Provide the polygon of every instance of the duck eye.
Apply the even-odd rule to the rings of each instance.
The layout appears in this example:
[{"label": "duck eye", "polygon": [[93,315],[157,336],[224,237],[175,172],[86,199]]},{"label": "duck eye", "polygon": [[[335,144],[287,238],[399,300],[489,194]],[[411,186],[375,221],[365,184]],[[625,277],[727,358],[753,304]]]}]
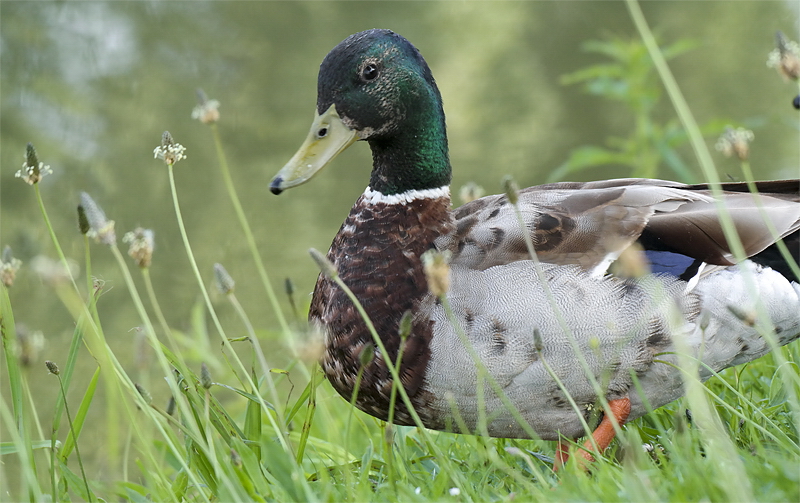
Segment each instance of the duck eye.
[{"label": "duck eye", "polygon": [[361,72],[361,76],[364,81],[371,81],[375,79],[378,75],[378,69],[375,64],[369,63],[363,67]]},{"label": "duck eye", "polygon": [[328,133],[328,128],[329,127],[326,126],[322,127],[317,131],[316,135],[318,139],[324,138]]}]

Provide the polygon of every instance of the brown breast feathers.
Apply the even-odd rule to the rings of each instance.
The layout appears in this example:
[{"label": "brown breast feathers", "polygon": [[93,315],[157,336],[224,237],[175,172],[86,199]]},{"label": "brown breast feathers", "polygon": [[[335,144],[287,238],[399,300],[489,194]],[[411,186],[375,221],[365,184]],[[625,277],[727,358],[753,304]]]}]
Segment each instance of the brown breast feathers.
[{"label": "brown breast feathers", "polygon": [[[396,364],[401,341],[398,333],[400,317],[409,309],[414,314],[411,334],[405,342],[400,369],[401,382],[417,410],[423,410],[427,399],[422,388],[430,355],[429,341],[432,336],[432,322],[429,318],[429,311],[434,299],[429,295],[419,256],[433,246],[436,237],[451,232],[453,225],[449,209],[449,198],[419,199],[397,204],[369,203],[363,195],[355,204],[328,251],[328,258],[336,267],[340,276],[363,305],[387,349],[389,358]],[[361,365],[359,356],[366,346],[373,344],[373,339],[365,323],[348,297],[334,282],[320,275],[315,288],[308,320],[322,326],[325,333],[326,352],[321,363],[324,371],[335,389],[347,400],[351,399]],[[384,420],[388,417],[392,380],[383,358],[375,347],[375,356],[364,366],[356,404],[361,410]],[[414,424],[398,395],[394,422],[400,424]]]}]

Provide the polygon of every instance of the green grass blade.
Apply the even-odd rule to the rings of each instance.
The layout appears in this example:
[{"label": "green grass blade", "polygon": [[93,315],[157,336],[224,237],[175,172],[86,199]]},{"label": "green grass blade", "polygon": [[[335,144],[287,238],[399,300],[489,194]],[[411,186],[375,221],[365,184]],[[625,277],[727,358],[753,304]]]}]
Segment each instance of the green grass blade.
[{"label": "green grass blade", "polygon": [[298,398],[293,406],[289,411],[286,416],[286,423],[289,424],[297,413],[299,412],[312,392],[312,389],[315,385],[314,380],[310,380],[306,387]]},{"label": "green grass blade", "polygon": [[[261,411],[262,409],[258,399],[254,400],[250,399],[247,404],[244,429],[244,433],[247,439],[251,440],[250,448],[257,458],[261,460],[261,452],[260,443],[262,431]],[[237,442],[233,438],[234,449]],[[252,380],[257,381],[255,374]],[[243,456],[241,449],[239,452]]]},{"label": "green grass blade", "polygon": [[262,472],[260,461],[257,456],[261,452],[257,453],[246,445],[240,439],[234,439],[233,443],[233,447],[240,456],[241,464],[241,468],[233,465],[241,481],[244,476],[251,486],[249,489],[245,486],[249,496],[255,500],[259,500],[263,501],[263,497],[270,494],[270,489],[267,480]]},{"label": "green grass blade", "polygon": [[[19,364],[16,351],[18,342],[14,320],[7,288],[0,285],[0,334],[7,368],[8,380],[11,396],[12,417],[14,423],[13,427],[19,434],[18,440],[20,447],[25,449],[25,453],[18,452],[20,456],[20,460],[26,462],[25,473],[29,475],[23,482],[33,483],[30,477],[35,477],[36,469],[35,459],[33,455],[32,443],[24,406],[23,377]],[[28,485],[27,492],[33,500],[36,488]]]},{"label": "green grass blade", "polygon": [[93,490],[91,495],[86,492],[86,485],[83,478],[72,471],[65,462],[59,460],[59,469],[62,475],[62,481],[65,485],[65,490],[68,489],[79,495],[82,500],[87,501],[94,501],[98,498],[95,496]]},{"label": "green grass blade", "polygon": [[[66,391],[70,389],[71,380],[74,373],[78,354],[83,338],[83,332],[81,328],[81,323],[78,323],[73,333],[68,352],[67,359],[61,370],[61,375],[63,384]],[[64,398],[60,393],[57,398],[55,410],[53,416],[53,428],[56,432],[59,427],[61,418],[64,411]]]},{"label": "green grass blade", "polygon": [[11,402],[15,423],[20,427],[23,423],[24,414],[23,411],[23,401],[22,374],[16,354],[17,341],[16,332],[8,291],[5,286],[0,286],[0,337],[2,337],[2,344],[7,368],[8,380],[11,396]]},{"label": "green grass blade", "polygon": [[76,442],[79,437],[95,393],[101,372],[101,369],[98,367],[92,377],[73,421],[73,427],[66,439],[59,455],[62,461],[66,461],[74,448]]},{"label": "green grass blade", "polygon": [[[0,445],[0,456],[15,454],[19,453],[19,446],[12,442],[2,442]],[[37,441],[32,441],[29,447],[33,450],[51,449],[51,444],[50,440],[39,440]],[[61,442],[57,442],[56,445],[57,447],[61,447]]]}]

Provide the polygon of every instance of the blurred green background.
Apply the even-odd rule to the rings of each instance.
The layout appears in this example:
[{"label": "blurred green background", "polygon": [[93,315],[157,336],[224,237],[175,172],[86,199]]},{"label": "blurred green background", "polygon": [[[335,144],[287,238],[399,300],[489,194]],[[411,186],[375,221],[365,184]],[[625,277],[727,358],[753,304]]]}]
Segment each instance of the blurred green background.
[{"label": "blurred green background", "polygon": [[[407,37],[425,56],[441,89],[448,123],[455,196],[460,185],[472,181],[498,193],[503,176],[512,175],[522,187],[541,183],[582,144],[603,145],[609,135],[626,137],[633,127],[630,109],[589,93],[580,85],[562,85],[561,76],[608,59],[581,49],[584,41],[612,36],[625,40],[638,38],[623,2],[176,2],[168,1],[18,2],[3,0],[0,6],[0,242],[25,263],[10,293],[16,321],[43,332],[47,341],[33,370],[46,376],[42,361],[63,359],[75,323],[52,291],[27,266],[36,254],[56,257],[30,187],[14,177],[29,141],[55,173],[41,181],[42,195],[66,254],[81,263],[83,252],[75,214],[79,191],[88,191],[116,223],[118,236],[140,225],[155,230],[156,248],[151,273],[169,323],[187,331],[199,293],[174,218],[166,168],[151,155],[165,129],[187,148],[188,159],[175,165],[178,189],[189,236],[200,266],[210,283],[213,262],[223,263],[236,281],[238,298],[269,345],[278,328],[256,274],[220,176],[210,130],[190,117],[198,86],[221,102],[219,127],[237,187],[276,290],[281,291],[284,278],[292,277],[304,310],[318,271],[306,252],[309,247],[325,250],[369,178],[370,156],[365,143],[349,149],[311,183],[276,197],[268,192],[268,181],[296,150],[308,130],[315,106],[317,67],[327,52],[349,34],[373,27],[389,28]],[[669,62],[699,124],[721,119],[755,131],[751,157],[756,178],[797,177],[800,158],[797,112],[789,105],[797,90],[764,65],[778,28],[797,40],[798,2],[797,1],[641,2],[645,15],[664,45],[689,37],[697,45]],[[106,334],[125,365],[133,369],[138,320],[116,264],[102,246],[95,246],[93,273],[106,282],[99,307]],[[631,170],[613,165],[572,174],[573,181],[628,176]],[[220,315],[232,337],[244,333],[230,306],[220,303]],[[742,177],[737,163],[717,156],[720,176]],[[653,115],[664,122],[675,117],[671,105],[663,98]],[[678,150],[689,169],[698,174],[691,151],[685,145]],[[41,382],[42,401],[51,401],[56,391],[51,382]],[[280,344],[269,356],[281,363]],[[675,178],[666,168],[657,176]]]}]

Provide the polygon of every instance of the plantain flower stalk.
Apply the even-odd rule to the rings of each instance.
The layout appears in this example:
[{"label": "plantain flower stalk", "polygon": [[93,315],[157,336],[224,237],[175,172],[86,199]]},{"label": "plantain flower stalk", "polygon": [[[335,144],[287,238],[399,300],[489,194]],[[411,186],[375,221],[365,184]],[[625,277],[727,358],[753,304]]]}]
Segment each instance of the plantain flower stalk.
[{"label": "plantain flower stalk", "polygon": [[185,147],[180,144],[175,142],[169,132],[165,131],[162,135],[162,144],[154,149],[154,158],[162,159],[167,165],[173,165],[177,162],[186,158],[185,151]]},{"label": "plantain flower stalk", "polygon": [[139,227],[133,231],[126,233],[123,237],[122,241],[129,244],[128,254],[136,263],[142,269],[150,267],[152,260],[154,245],[154,232],[150,229],[146,229]]},{"label": "plantain flower stalk", "polygon": [[23,366],[29,366],[36,362],[41,351],[45,346],[45,338],[43,332],[38,330],[34,331],[30,331],[23,323],[16,324],[17,336],[17,345],[15,349],[15,353]]},{"label": "plantain flower stalk", "polygon": [[747,161],[749,154],[749,144],[754,140],[754,135],[752,131],[741,128],[734,129],[732,126],[726,126],[725,130],[718,140],[715,146],[716,150],[720,151],[727,157],[734,155],[743,161]]},{"label": "plantain flower stalk", "polygon": [[317,265],[324,277],[331,279],[338,277],[338,272],[335,265],[323,254],[314,248],[310,248],[309,253]]},{"label": "plantain flower stalk", "polygon": [[22,262],[18,259],[14,257],[10,247],[6,246],[3,250],[2,255],[0,258],[0,281],[8,288],[12,287],[15,280],[17,271],[21,268]]},{"label": "plantain flower stalk", "polygon": [[505,194],[509,201],[512,205],[516,205],[518,201],[519,197],[519,187],[512,177],[506,176],[503,180],[503,185]]},{"label": "plantain flower stalk", "polygon": [[218,109],[220,105],[219,101],[213,99],[209,99],[202,89],[198,88],[197,91],[198,104],[192,111],[191,117],[198,120],[204,124],[211,124],[216,122],[220,119],[220,114]]},{"label": "plantain flower stalk", "polygon": [[54,375],[58,375],[60,374],[60,370],[58,366],[58,365],[53,362],[48,360],[49,361],[45,361],[45,365],[48,370],[49,373]]},{"label": "plantain flower stalk", "polygon": [[441,252],[432,249],[425,252],[421,257],[429,291],[435,296],[440,297],[446,294],[450,287],[450,268],[449,264],[450,258],[450,251]]},{"label": "plantain flower stalk", "polygon": [[776,34],[776,48],[768,54],[767,67],[776,69],[786,81],[793,80],[797,80],[800,75],[800,46],[794,41],[789,40],[780,30]]},{"label": "plantain flower stalk", "polygon": [[143,399],[146,404],[150,405],[152,401],[152,396],[146,388],[142,385],[138,383],[134,383],[135,388]]},{"label": "plantain flower stalk", "polygon": [[30,264],[31,270],[39,276],[42,281],[49,285],[56,286],[69,281],[73,277],[77,276],[79,272],[79,267],[77,263],[70,259],[66,259],[66,262],[57,261],[43,255],[38,255],[31,260]]},{"label": "plantain flower stalk", "polygon": [[213,383],[210,371],[206,363],[201,361],[200,382],[203,388],[207,390],[213,385]]},{"label": "plantain flower stalk", "polygon": [[53,172],[49,165],[45,165],[43,162],[39,162],[36,151],[32,143],[27,143],[25,161],[23,164],[21,169],[16,172],[15,177],[20,178],[30,185],[36,185],[45,176],[51,174]]},{"label": "plantain flower stalk", "polygon": [[227,295],[233,292],[235,288],[235,282],[225,268],[220,263],[215,263],[213,267],[214,269],[214,275],[216,287],[222,294]]},{"label": "plantain flower stalk", "polygon": [[473,201],[482,197],[485,192],[484,188],[477,184],[473,182],[468,182],[460,188],[459,193],[459,197],[462,203],[465,204]]},{"label": "plantain flower stalk", "polygon": [[96,241],[111,246],[116,244],[115,222],[112,220],[108,220],[102,208],[86,193],[82,192],[80,196],[82,211],[89,226],[88,236],[95,238]]}]

